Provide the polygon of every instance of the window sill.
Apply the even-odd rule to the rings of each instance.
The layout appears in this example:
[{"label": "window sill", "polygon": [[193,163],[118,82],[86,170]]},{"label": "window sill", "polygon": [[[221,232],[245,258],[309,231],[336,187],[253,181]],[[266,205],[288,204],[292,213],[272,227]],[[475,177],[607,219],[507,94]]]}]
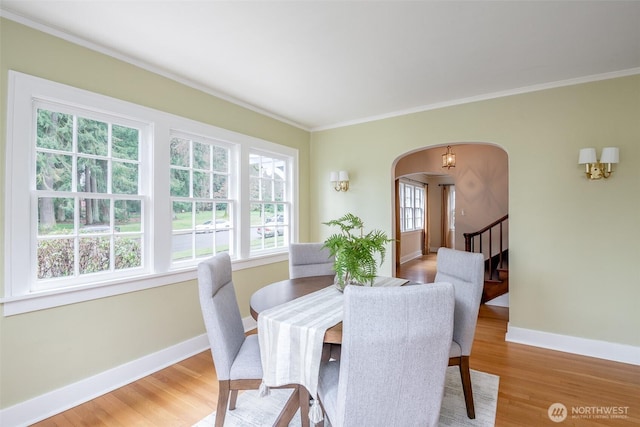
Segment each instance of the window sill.
[{"label": "window sill", "polygon": [[[197,268],[194,264],[182,269],[165,273],[139,276],[100,283],[90,286],[35,292],[30,294],[0,299],[5,317],[20,314],[108,297],[197,279]],[[288,253],[277,253],[253,258],[233,261],[233,271],[240,270],[288,260]]]}]

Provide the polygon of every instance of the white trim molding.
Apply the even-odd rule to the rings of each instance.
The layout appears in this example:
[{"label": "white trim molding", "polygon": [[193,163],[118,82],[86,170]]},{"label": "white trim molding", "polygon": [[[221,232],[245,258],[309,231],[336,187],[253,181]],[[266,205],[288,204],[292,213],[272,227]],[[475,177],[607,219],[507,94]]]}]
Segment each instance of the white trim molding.
[{"label": "white trim molding", "polygon": [[402,257],[401,258],[400,263],[403,264],[412,260],[418,258],[422,257],[422,252],[420,251],[416,251],[414,252],[409,254]]},{"label": "white trim molding", "polygon": [[547,332],[516,327],[508,324],[507,332],[505,338],[506,341],[570,353],[640,366],[640,347],[623,344],[577,337],[558,334]]},{"label": "white trim molding", "polygon": [[0,424],[4,427],[18,427],[27,426],[47,418],[95,398],[151,374],[210,348],[206,333],[180,343],[108,370],[93,376],[7,408],[0,410]]},{"label": "white trim molding", "polygon": [[255,320],[250,316],[242,319],[245,333],[246,333],[255,329],[257,329],[257,321]]}]

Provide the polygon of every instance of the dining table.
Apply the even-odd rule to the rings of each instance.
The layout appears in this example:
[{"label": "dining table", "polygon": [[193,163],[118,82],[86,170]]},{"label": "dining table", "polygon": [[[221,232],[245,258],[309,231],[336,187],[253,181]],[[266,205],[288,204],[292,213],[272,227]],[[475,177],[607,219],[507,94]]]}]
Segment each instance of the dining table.
[{"label": "dining table", "polygon": [[[333,286],[335,277],[334,275],[328,275],[324,276],[314,276],[283,280],[269,284],[252,294],[250,301],[250,314],[257,322],[259,313],[266,310],[320,290],[329,286]],[[326,331],[324,337],[324,343],[329,344],[341,344],[342,338],[342,321]]]}]

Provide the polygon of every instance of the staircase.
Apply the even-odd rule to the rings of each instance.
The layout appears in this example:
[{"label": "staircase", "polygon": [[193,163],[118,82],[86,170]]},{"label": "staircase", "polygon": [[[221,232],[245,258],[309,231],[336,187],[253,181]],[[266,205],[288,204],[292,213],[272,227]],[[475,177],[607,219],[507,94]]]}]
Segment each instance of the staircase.
[{"label": "staircase", "polygon": [[482,253],[485,255],[485,279],[483,293],[481,302],[484,303],[508,292],[508,248],[505,248],[506,244],[505,228],[508,227],[508,215],[505,216],[475,232],[469,233],[464,233],[466,251]]},{"label": "staircase", "polygon": [[486,260],[485,263],[485,279],[481,303],[484,303],[508,292],[509,291],[508,282],[509,275],[508,262],[508,250],[505,250],[502,254],[502,266],[499,266],[499,256],[494,256],[493,264]]}]

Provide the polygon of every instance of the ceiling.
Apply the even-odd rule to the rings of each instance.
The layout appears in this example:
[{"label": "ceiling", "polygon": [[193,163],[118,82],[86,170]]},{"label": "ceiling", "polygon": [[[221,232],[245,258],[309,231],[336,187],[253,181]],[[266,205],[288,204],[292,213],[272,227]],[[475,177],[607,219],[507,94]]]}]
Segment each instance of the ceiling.
[{"label": "ceiling", "polygon": [[640,73],[640,2],[598,1],[309,1],[150,1],[73,1],[1,0],[2,16],[39,28],[130,62],[305,129],[316,130],[481,99],[608,77]]}]

